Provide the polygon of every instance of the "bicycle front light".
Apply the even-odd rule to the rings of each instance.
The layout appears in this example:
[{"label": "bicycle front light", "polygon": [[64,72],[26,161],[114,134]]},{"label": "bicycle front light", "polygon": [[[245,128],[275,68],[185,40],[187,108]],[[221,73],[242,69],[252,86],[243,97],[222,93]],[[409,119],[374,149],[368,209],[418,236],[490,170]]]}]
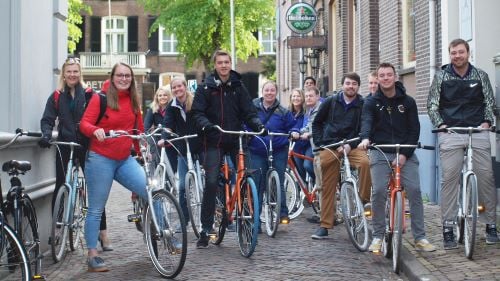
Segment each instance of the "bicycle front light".
[{"label": "bicycle front light", "polygon": [[479,213],[483,213],[485,210],[485,206],[482,204],[478,204],[478,207],[477,208]]}]

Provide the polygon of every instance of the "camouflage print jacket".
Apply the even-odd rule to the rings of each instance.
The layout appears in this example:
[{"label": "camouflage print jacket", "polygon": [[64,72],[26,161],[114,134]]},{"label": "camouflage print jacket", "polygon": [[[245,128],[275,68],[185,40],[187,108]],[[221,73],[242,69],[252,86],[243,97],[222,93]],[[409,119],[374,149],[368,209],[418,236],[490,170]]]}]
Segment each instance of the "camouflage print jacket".
[{"label": "camouflage print jacket", "polygon": [[493,125],[495,120],[494,113],[495,101],[493,91],[487,73],[475,67],[471,63],[465,76],[461,77],[455,73],[451,64],[448,64],[443,66],[441,71],[437,72],[434,77],[430,90],[427,103],[428,114],[434,126],[438,127],[443,124],[450,126],[478,126],[485,121]]}]

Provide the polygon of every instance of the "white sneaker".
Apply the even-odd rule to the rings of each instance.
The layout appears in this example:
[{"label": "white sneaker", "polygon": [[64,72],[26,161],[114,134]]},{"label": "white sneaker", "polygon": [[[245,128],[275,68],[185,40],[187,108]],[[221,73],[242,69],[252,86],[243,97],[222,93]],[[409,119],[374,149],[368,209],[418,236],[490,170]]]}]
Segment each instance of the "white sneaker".
[{"label": "white sneaker", "polygon": [[371,252],[377,253],[381,251],[382,241],[382,239],[378,238],[374,238],[371,243],[368,249]]}]

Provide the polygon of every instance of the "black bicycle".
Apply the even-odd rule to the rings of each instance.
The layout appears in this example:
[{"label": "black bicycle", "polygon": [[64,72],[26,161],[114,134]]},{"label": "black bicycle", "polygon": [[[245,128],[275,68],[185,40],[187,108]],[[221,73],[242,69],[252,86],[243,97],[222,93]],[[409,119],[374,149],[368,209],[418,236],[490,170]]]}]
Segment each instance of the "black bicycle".
[{"label": "black bicycle", "polygon": [[[36,212],[31,198],[24,192],[24,188],[18,175],[23,175],[31,169],[31,163],[27,161],[10,160],[2,164],[2,171],[9,175],[11,186],[4,199],[2,187],[0,182],[0,212],[1,210],[0,223],[2,226],[0,233],[0,279],[4,279],[11,280],[11,275],[16,276],[16,270],[22,280],[43,279],[40,275],[42,255],[40,252],[40,244]],[[17,138],[23,135],[35,137],[41,137],[41,133],[29,132],[25,132],[21,129],[17,129],[15,134],[11,141],[4,145],[0,146],[1,150],[13,144]],[[19,248],[12,234],[18,238],[22,248]],[[8,218],[12,218],[12,228],[8,227]],[[25,255],[27,259],[27,263],[24,257]]]}]

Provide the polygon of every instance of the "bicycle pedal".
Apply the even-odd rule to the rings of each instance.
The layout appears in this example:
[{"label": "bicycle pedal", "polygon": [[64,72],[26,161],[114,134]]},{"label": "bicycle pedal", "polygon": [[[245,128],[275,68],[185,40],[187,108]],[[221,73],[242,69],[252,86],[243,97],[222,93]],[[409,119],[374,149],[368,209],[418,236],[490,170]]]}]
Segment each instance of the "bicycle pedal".
[{"label": "bicycle pedal", "polygon": [[40,275],[34,275],[32,278],[32,280],[46,280],[45,277],[46,276]]},{"label": "bicycle pedal", "polygon": [[141,216],[137,214],[132,214],[127,216],[128,222],[141,222],[142,220]]}]

